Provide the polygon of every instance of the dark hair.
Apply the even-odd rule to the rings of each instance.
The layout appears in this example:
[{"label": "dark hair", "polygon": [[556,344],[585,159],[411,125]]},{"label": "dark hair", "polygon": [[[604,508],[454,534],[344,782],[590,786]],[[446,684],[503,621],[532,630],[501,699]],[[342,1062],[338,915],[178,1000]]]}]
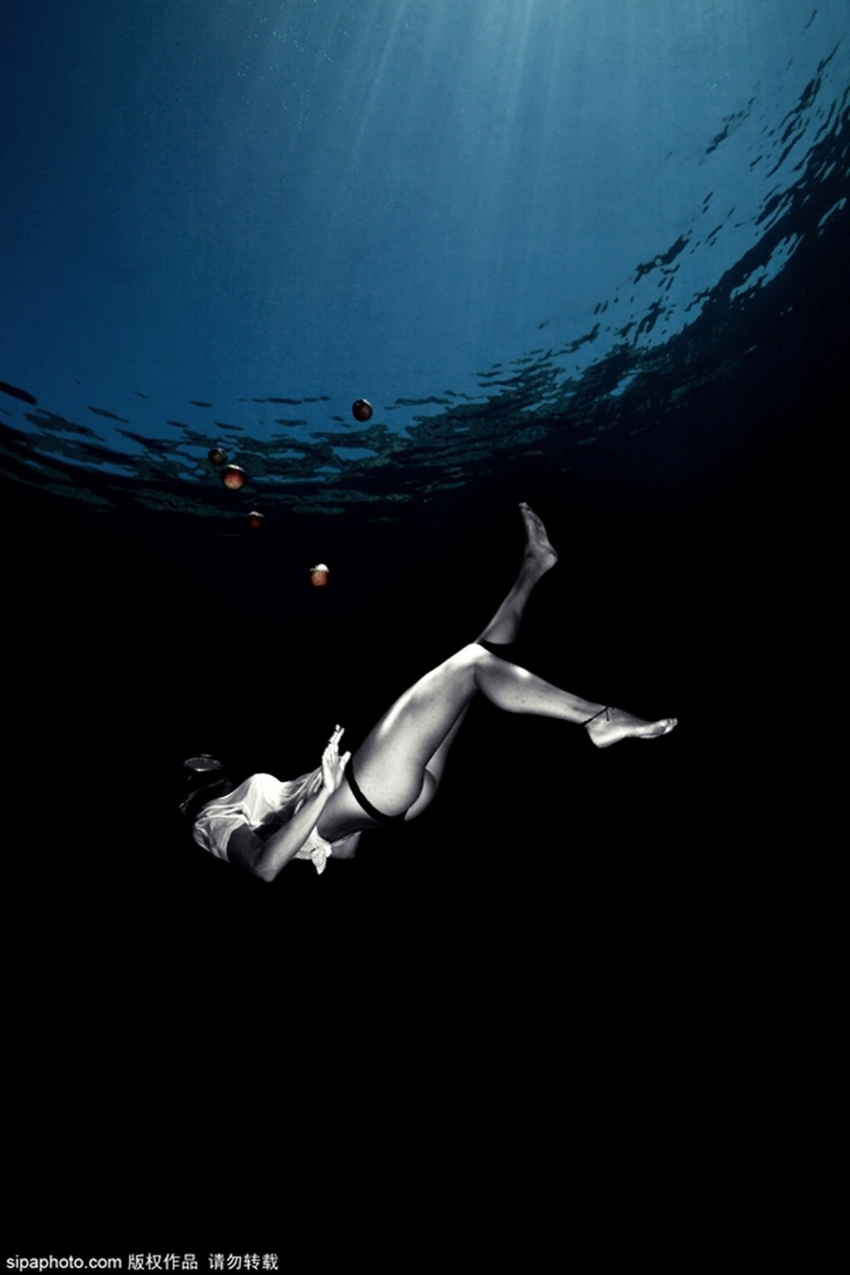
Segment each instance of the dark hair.
[{"label": "dark hair", "polygon": [[205,783],[193,788],[179,805],[180,812],[188,819],[190,823],[194,823],[200,811],[207,803],[232,791],[234,786],[229,777],[223,776],[212,782]]}]

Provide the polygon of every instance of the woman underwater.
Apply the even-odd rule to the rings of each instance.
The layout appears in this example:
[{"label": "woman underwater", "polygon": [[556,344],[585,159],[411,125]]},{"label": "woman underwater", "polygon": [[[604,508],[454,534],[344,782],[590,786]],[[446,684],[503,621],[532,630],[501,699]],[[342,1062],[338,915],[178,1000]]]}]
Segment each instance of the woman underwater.
[{"label": "woman underwater", "polygon": [[343,729],[337,725],[323,754],[320,768],[289,783],[265,774],[254,775],[233,791],[204,805],[194,822],[194,838],[202,847],[271,883],[291,858],[311,859],[321,873],[329,856],[345,859],[354,855],[362,830],[409,821],[423,812],[436,795],[451,746],[473,698],[480,692],[494,705],[508,712],[544,716],[583,726],[595,746],[603,749],[625,738],[653,739],[668,733],[677,725],[674,717],[647,722],[623,711],[578,697],[499,657],[498,651],[515,642],[527,602],[536,583],[559,559],[538,516],[524,503],[519,504],[525,527],[525,554],[515,583],[479,637],[419,679],[384,714],[353,754],[338,752]]}]

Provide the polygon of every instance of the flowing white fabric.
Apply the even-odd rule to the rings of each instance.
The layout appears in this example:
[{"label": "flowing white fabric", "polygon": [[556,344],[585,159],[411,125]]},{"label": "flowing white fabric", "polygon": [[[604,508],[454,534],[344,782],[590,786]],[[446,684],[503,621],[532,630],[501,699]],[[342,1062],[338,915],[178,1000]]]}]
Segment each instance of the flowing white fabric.
[{"label": "flowing white fabric", "polygon": [[[321,776],[321,767],[292,781],[280,781],[270,774],[256,773],[230,793],[211,801],[201,809],[193,827],[193,835],[196,842],[218,858],[227,860],[227,845],[232,832],[238,827],[248,826],[253,832],[265,825],[283,825],[299,810]],[[314,827],[294,858],[311,860],[320,875],[323,871],[335,845],[341,845],[345,839],[332,843],[322,838]]]}]

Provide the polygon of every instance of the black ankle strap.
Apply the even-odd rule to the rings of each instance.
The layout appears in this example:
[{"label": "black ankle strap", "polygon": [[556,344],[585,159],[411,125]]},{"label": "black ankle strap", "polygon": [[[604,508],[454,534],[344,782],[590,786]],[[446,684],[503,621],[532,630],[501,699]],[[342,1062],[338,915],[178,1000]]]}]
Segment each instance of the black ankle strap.
[{"label": "black ankle strap", "polygon": [[585,727],[602,715],[604,712],[607,715],[611,706],[607,706],[600,710],[581,724]]}]

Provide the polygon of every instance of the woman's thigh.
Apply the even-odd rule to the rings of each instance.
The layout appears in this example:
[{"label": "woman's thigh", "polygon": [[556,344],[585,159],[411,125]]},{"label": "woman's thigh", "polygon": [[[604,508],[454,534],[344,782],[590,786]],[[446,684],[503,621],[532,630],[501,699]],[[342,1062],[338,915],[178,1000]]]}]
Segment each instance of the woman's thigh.
[{"label": "woman's thigh", "polygon": [[393,815],[407,812],[421,795],[425,781],[427,764],[437,751],[476,692],[475,665],[486,654],[482,648],[473,644],[464,648],[421,678],[402,695],[382,717],[356,751],[353,758],[356,779],[365,796],[384,814]]}]

